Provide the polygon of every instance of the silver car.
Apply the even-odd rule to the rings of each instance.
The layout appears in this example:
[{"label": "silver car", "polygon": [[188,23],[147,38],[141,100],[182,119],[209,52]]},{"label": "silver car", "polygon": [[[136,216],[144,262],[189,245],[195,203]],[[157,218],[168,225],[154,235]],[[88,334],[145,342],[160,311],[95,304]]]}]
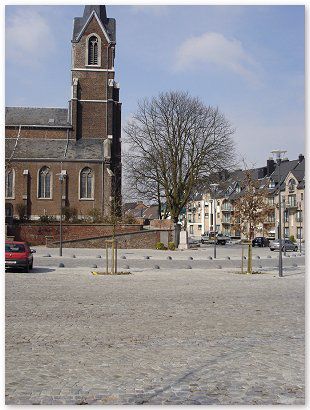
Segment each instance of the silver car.
[{"label": "silver car", "polygon": [[[290,240],[286,239],[282,239],[281,241],[282,247],[282,251],[287,251],[291,250],[292,251],[297,251],[299,247]],[[271,241],[270,246],[269,245],[271,251],[279,250],[280,247],[279,240],[276,240],[272,242]]]}]

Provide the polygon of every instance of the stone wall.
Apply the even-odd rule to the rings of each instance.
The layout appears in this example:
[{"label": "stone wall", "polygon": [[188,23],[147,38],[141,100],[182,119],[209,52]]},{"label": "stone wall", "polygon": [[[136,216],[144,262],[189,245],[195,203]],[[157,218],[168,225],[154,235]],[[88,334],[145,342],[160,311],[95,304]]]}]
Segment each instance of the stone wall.
[{"label": "stone wall", "polygon": [[174,224],[172,220],[170,219],[166,219],[158,220],[160,219],[150,220],[150,225],[152,228],[169,230],[172,229],[173,229]]},{"label": "stone wall", "polygon": [[[118,244],[118,248],[123,249],[155,249],[157,242],[160,242],[162,233],[165,232],[162,230],[147,230],[143,231],[139,231],[128,233],[119,233],[116,237]],[[111,236],[105,235],[107,236],[93,237],[91,238],[66,241],[63,242],[63,248],[105,248],[106,244],[105,243],[106,240],[112,239]],[[59,242],[49,242],[48,245],[50,247],[59,247]],[[172,231],[166,231],[170,242],[172,240]]]},{"label": "stone wall", "polygon": [[[47,241],[51,242],[55,242],[59,240],[59,223],[54,224],[24,224],[13,226],[7,234],[14,235],[15,240],[20,241],[26,241],[33,245],[46,245]],[[111,235],[113,231],[113,226],[105,224],[67,224],[63,223],[62,235],[63,241],[70,240],[77,240]],[[120,225],[116,227],[116,233],[124,233],[141,231],[144,228],[140,225]]]}]

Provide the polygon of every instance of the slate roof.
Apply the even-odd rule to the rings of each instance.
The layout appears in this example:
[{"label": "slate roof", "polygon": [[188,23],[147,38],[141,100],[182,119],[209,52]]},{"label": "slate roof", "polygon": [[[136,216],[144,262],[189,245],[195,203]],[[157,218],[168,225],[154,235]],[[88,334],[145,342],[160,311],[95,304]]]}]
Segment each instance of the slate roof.
[{"label": "slate roof", "polygon": [[35,159],[74,160],[102,160],[103,156],[103,144],[101,140],[91,139],[74,141],[76,140],[69,140],[67,145],[67,139],[38,139],[22,138],[18,139],[17,145],[15,148],[16,139],[11,138],[5,140],[5,155],[8,160],[13,155],[12,159]]},{"label": "slate roof", "polygon": [[145,210],[143,214],[143,217],[149,219],[158,219],[158,205],[152,205],[145,209]]},{"label": "slate roof", "polygon": [[116,23],[115,19],[111,18],[107,18],[105,5],[87,5],[84,9],[83,17],[78,17],[74,18],[73,31],[72,42],[76,42],[77,38],[93,10],[94,10],[105,28],[109,37],[112,42],[116,42]]},{"label": "slate roof", "polygon": [[24,107],[6,107],[5,112],[5,121],[6,125],[21,125],[54,126],[71,126],[68,120],[68,108],[46,108]]},{"label": "slate roof", "polygon": [[103,148],[103,141],[96,139],[91,139],[82,139],[77,141],[73,140],[69,140],[69,142],[66,157],[67,160],[76,159],[87,159],[100,160],[104,157]]},{"label": "slate roof", "polygon": [[[296,168],[299,164],[299,160],[291,160],[293,161],[285,160],[287,161],[282,161],[280,164],[280,178],[281,190],[285,190],[285,180],[289,172]],[[278,190],[279,180],[279,175],[278,177],[279,171],[279,165],[277,164],[275,169],[273,173],[270,175],[270,179],[273,179],[275,183],[275,188],[274,188],[269,192],[274,192]]]}]

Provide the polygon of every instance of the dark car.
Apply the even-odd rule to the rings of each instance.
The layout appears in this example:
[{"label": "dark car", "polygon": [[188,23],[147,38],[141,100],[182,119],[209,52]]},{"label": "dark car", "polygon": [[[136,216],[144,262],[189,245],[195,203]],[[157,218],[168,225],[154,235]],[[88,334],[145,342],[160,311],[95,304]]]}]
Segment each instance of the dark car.
[{"label": "dark car", "polygon": [[[298,246],[294,243],[291,241],[287,239],[282,239],[281,241],[282,251],[290,251],[288,250],[295,251],[295,253],[298,249]],[[279,240],[274,240],[270,245],[270,250],[273,251],[278,250],[279,252],[280,247]]]},{"label": "dark car", "polygon": [[21,268],[28,272],[33,268],[33,255],[31,255],[37,251],[31,250],[26,242],[21,242],[14,241],[10,242],[5,242],[5,268]]},{"label": "dark car", "polygon": [[252,246],[255,247],[255,246],[262,247],[268,247],[269,245],[269,240],[267,238],[263,237],[257,237],[252,240]]},{"label": "dark car", "polygon": [[[222,245],[226,245],[226,244],[230,239],[231,238],[223,234],[218,233],[217,235],[216,233],[216,244]],[[207,243],[211,244],[214,243],[214,232],[210,232],[209,235],[204,234],[202,235],[201,236],[201,242],[202,244]]]}]

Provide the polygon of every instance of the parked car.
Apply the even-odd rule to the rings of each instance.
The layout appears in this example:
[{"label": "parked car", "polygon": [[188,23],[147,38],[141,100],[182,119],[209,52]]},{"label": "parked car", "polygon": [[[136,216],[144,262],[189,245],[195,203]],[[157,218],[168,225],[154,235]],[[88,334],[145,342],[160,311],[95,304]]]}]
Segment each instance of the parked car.
[{"label": "parked car", "polygon": [[[287,251],[291,250],[292,251],[296,251],[298,250],[298,246],[290,240],[287,239],[283,240],[285,239],[281,240],[282,247],[282,251]],[[276,240],[270,243],[270,250],[272,251],[277,250],[281,249],[280,248],[279,240]]]},{"label": "parked car", "polygon": [[20,242],[14,241],[10,242],[5,242],[5,268],[21,268],[28,272],[33,268],[33,255],[36,251],[29,248],[28,244],[25,242]]},{"label": "parked car", "polygon": [[[206,243],[210,243],[210,244],[214,243],[214,233],[210,231],[209,235],[203,234],[205,235],[201,235],[201,242],[202,244]],[[216,235],[216,243],[222,245],[224,245],[231,239],[227,236],[219,233],[217,234]]]},{"label": "parked car", "polygon": [[252,246],[255,247],[255,246],[262,247],[268,247],[269,245],[269,240],[267,238],[263,237],[255,237],[252,241]]}]

